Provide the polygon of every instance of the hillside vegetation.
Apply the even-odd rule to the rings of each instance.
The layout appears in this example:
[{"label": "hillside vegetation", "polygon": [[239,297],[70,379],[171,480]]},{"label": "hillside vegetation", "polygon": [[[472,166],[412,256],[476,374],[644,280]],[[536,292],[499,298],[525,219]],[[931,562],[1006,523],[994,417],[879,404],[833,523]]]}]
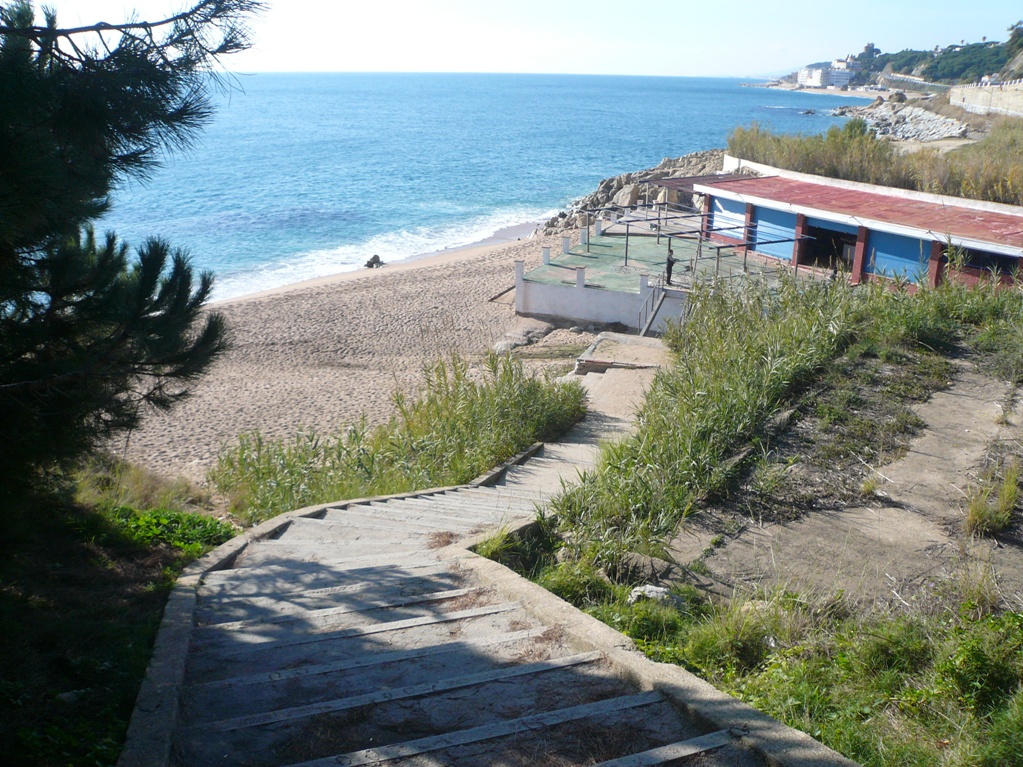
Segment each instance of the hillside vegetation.
[{"label": "hillside vegetation", "polygon": [[995,123],[989,136],[981,141],[944,154],[931,150],[903,154],[891,143],[872,134],[864,121],[855,118],[841,127],[833,127],[824,134],[810,136],[775,134],[757,125],[736,128],[728,138],[728,153],[743,159],[799,172],[919,191],[1023,206],[1023,120],[1003,118]]},{"label": "hillside vegetation", "polygon": [[[789,282],[775,292],[757,284],[704,286],[694,293],[691,312],[665,338],[677,356],[675,364],[659,372],[639,414],[636,433],[603,449],[594,470],[553,500],[536,538],[490,540],[483,550],[634,639],[652,659],[678,664],[869,767],[1009,767],[1023,765],[1023,613],[1001,595],[991,574],[972,565],[936,585],[928,597],[887,606],[861,602],[843,594],[778,590],[741,592],[711,602],[684,579],[675,579],[668,600],[629,602],[630,587],[650,577],[634,566],[635,553],[660,555],[680,526],[733,497],[769,498],[783,482],[785,466],[772,467],[759,458],[771,450],[771,418],[783,408],[831,423],[807,449],[826,452],[829,466],[850,450],[874,462],[921,425],[903,404],[924,399],[952,378],[950,358],[968,354],[982,367],[1019,385],[1023,382],[1023,291],[947,284],[913,294],[876,283],[855,289],[841,282]],[[989,493],[1001,498],[1012,546],[1020,527],[1019,444]],[[853,380],[882,390],[891,412],[884,419],[857,418],[867,402],[851,403]],[[698,574],[699,559],[687,566]]]}]

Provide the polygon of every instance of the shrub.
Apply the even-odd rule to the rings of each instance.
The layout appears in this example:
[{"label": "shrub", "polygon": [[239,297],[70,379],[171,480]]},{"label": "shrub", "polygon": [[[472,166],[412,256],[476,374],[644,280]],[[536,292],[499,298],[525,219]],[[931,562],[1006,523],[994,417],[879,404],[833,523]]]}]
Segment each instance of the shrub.
[{"label": "shrub", "polygon": [[336,435],[322,436],[310,431],[290,441],[267,441],[258,432],[240,435],[237,444],[224,448],[209,476],[212,486],[231,499],[233,510],[251,523],[282,512],[312,504],[365,496],[391,494],[469,481],[538,440],[549,440],[563,433],[585,413],[584,391],[578,383],[558,383],[527,375],[520,361],[490,354],[479,376],[459,357],[426,370],[426,380],[417,398],[411,400],[397,393],[394,398],[397,413],[387,423],[371,430],[362,423]]}]

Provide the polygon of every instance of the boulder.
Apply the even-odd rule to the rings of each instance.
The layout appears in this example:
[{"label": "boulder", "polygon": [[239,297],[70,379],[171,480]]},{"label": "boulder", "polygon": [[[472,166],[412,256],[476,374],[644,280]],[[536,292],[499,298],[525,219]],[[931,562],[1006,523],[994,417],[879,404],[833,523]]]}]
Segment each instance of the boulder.
[{"label": "boulder", "polygon": [[629,184],[621,189],[615,196],[612,201],[612,205],[623,207],[630,207],[636,205],[639,195],[639,184]]}]

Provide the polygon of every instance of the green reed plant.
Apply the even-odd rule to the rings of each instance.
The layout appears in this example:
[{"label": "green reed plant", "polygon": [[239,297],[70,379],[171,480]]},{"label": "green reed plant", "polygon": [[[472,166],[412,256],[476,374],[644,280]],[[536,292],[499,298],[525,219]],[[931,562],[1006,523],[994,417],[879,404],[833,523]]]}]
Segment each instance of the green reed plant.
[{"label": "green reed plant", "polygon": [[553,501],[553,510],[563,525],[573,531],[572,546],[612,568],[624,550],[649,550],[648,540],[670,534],[701,498],[722,488],[730,478],[726,459],[734,448],[752,438],[787,395],[839,351],[851,329],[849,305],[853,292],[838,283],[788,281],[775,290],[758,282],[735,288],[722,283],[697,286],[684,321],[668,330],[665,339],[676,355],[675,365],[658,373],[640,412],[638,430],[632,437],[605,447],[596,466],[577,488],[570,489]]},{"label": "green reed plant", "polygon": [[728,153],[744,159],[799,172],[927,192],[1018,205],[1023,203],[1023,119],[1004,119],[997,122],[988,137],[971,145],[943,154],[933,151],[900,154],[892,143],[874,136],[862,120],[853,119],[840,128],[835,126],[822,135],[776,135],[756,124],[736,128],[728,139]]},{"label": "green reed plant", "polygon": [[415,398],[394,395],[396,413],[387,423],[372,429],[361,423],[333,436],[307,432],[289,441],[266,439],[257,432],[240,435],[237,443],[224,448],[208,477],[214,488],[231,500],[232,511],[251,523],[302,506],[350,498],[397,493],[468,481],[539,440],[551,440],[564,432],[585,413],[585,394],[579,383],[558,383],[528,374],[519,360],[490,353],[479,370],[472,369],[466,360],[456,357],[425,370],[425,382]]}]

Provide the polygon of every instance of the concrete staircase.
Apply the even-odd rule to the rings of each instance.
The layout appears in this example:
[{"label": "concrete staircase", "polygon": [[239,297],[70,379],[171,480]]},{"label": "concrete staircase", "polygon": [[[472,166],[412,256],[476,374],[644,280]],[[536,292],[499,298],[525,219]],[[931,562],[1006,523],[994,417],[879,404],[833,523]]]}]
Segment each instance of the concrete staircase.
[{"label": "concrete staircase", "polygon": [[668,764],[685,754],[716,753],[714,764],[758,764],[728,732],[706,733],[659,692],[641,689],[623,679],[601,651],[572,640],[563,627],[538,620],[520,601],[509,600],[461,563],[465,556],[447,548],[458,538],[531,518],[538,498],[562,476],[585,465],[540,456],[511,471],[505,482],[495,487],[470,487],[326,508],[314,517],[295,518],[271,537],[249,544],[230,568],[206,574],[199,589],[174,744],[173,764],[272,767],[279,765],[483,765]]},{"label": "concrete staircase", "polygon": [[[625,428],[628,421],[610,408],[586,419],[565,440],[477,485],[327,505],[289,513],[261,525],[186,571],[172,594],[118,767],[240,767],[393,765],[399,767],[502,765],[638,767],[645,765],[850,765],[811,739],[723,695],[678,667],[649,663],[625,637],[467,547],[486,531],[521,527],[534,519],[536,506],[592,465],[598,438]],[[616,408],[624,408],[614,378],[590,373],[588,386],[608,385]]]}]

